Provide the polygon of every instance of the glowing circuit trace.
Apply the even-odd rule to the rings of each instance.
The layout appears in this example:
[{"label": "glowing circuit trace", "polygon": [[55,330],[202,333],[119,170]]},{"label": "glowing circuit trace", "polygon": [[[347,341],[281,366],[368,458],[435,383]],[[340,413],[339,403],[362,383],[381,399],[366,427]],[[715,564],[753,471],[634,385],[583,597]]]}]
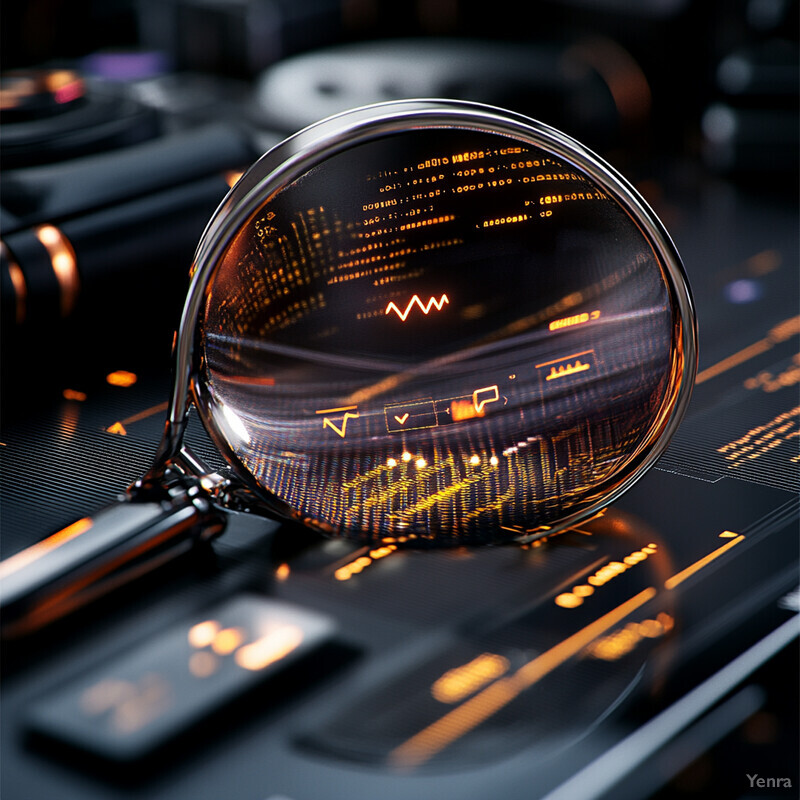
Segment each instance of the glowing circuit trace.
[{"label": "glowing circuit trace", "polygon": [[435,297],[431,296],[424,306],[418,294],[414,294],[406,306],[405,310],[401,311],[399,307],[392,301],[386,307],[385,314],[389,314],[393,310],[401,320],[405,322],[414,306],[417,305],[424,315],[428,315],[433,307],[440,312],[444,305],[450,302],[447,294],[442,294],[438,301]]}]

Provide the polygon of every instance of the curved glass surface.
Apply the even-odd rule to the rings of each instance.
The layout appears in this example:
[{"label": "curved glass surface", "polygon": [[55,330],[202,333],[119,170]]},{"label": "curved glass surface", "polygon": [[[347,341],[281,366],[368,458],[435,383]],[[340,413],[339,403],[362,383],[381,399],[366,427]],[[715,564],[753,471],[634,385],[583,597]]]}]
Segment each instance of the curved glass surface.
[{"label": "curved glass surface", "polygon": [[460,127],[411,127],[384,134],[317,159],[260,200],[211,270],[199,323],[196,393],[200,411],[219,446],[266,498],[327,533],[364,540],[446,544],[494,542],[542,532],[591,513],[630,483],[652,459],[682,391],[684,326],[676,299],[675,275],[641,221],[614,196],[615,178],[599,181],[526,136]]}]

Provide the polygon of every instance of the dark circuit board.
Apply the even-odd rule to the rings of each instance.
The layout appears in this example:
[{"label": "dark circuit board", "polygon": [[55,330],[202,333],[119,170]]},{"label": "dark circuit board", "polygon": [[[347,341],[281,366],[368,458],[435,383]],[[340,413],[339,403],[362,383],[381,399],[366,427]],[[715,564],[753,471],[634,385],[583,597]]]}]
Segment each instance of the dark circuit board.
[{"label": "dark circuit board", "polygon": [[[797,782],[798,480],[800,434],[797,212],[795,204],[701,177],[648,188],[685,261],[695,297],[700,331],[700,369],[688,415],[660,462],[618,502],[576,528],[534,544],[419,552],[327,541],[294,524],[233,512],[222,537],[34,636],[4,644],[2,694],[2,795],[5,800],[180,800],[290,800],[400,798],[668,798],[700,792],[733,798],[755,790],[757,777]],[[108,503],[148,467],[161,434],[169,389],[168,342],[118,353],[103,346],[104,330],[96,330],[97,350],[87,345],[33,398],[21,377],[3,387],[13,409],[4,415],[2,437],[2,556],[6,558]],[[193,448],[212,463],[219,461],[196,418],[188,436]],[[265,626],[275,634],[266,654],[248,645]],[[783,783],[771,783],[777,796],[793,796]],[[29,370],[48,371],[46,359]]]}]

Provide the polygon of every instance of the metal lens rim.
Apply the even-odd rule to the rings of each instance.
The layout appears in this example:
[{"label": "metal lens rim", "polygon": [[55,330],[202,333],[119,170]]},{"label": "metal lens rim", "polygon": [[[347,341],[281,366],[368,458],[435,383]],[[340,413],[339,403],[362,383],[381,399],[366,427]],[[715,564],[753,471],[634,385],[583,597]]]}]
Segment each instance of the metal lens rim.
[{"label": "metal lens rim", "polygon": [[[262,156],[229,192],[208,223],[196,250],[191,280],[174,349],[174,380],[165,431],[156,461],[156,469],[170,462],[179,452],[192,399],[213,442],[246,483],[262,497],[265,492],[243,466],[207,410],[210,397],[200,377],[198,324],[209,280],[236,235],[268,199],[321,162],[345,150],[390,134],[425,129],[452,128],[505,136],[539,147],[586,174],[624,209],[650,245],[665,275],[676,316],[673,337],[672,381],[659,413],[637,450],[591,496],[582,501],[578,510],[552,527],[552,532],[573,525],[617,499],[659,459],[685,414],[697,369],[697,326],[692,298],[682,261],[663,224],[639,193],[609,164],[566,134],[515,112],[471,102],[433,99],[388,102],[355,109],[317,122],[285,140]],[[272,497],[266,502],[280,514],[297,516],[284,502]]]}]

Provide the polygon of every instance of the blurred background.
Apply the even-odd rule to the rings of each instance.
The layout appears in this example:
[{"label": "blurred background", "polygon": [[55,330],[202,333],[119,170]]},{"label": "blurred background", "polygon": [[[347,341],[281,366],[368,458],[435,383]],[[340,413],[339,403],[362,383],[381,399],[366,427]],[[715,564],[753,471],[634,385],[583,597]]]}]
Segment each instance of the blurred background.
[{"label": "blurred background", "polygon": [[[538,0],[524,4],[496,0],[30,0],[3,6],[0,103],[0,261],[3,425],[5,552],[28,544],[110,498],[146,465],[159,432],[157,417],[139,439],[112,435],[115,419],[134,430],[138,414],[166,398],[172,338],[184,297],[193,253],[207,220],[242,171],[268,148],[305,125],[352,106],[407,97],[451,97],[505,106],[559,128],[601,154],[642,192],[676,238],[696,293],[701,332],[701,370],[773,334],[781,320],[797,312],[798,0]],[[7,693],[6,784],[21,799],[38,780],[68,787],[65,797],[174,797],[205,769],[242,767],[248,734],[260,733],[260,719],[217,747],[207,765],[177,759],[164,780],[130,792],[67,770],[43,769],[13,738],[37,692],[92,664],[91,648],[106,656],[163,625],[147,608],[175,621],[237,584],[221,569],[215,578],[178,577],[174,585],[105,609],[77,632],[71,628],[11,661]],[[736,719],[695,731],[641,769],[630,797],[742,796],[742,772],[780,778],[797,749],[797,653],[794,644],[755,673],[759,702]],[[726,664],[797,607],[797,593],[776,612],[772,595],[753,576],[767,583],[772,561],[753,561],[730,578],[727,574],[682,609],[690,645],[662,699],[646,698],[629,713],[621,730],[633,731]],[[700,525],[738,497],[729,480],[723,504],[703,469],[725,471],[686,436],[670,451],[678,454],[627,506],[648,523],[679,532],[694,547]],[[745,392],[742,432],[783,411],[785,406],[753,407],[779,397],[754,369],[702,387],[694,433],[723,418],[725,395]],[[391,633],[408,630],[389,614],[363,626],[363,672],[378,676]],[[745,484],[741,506],[783,509],[783,470]],[[394,573],[404,593],[439,584],[450,563],[432,556],[422,571]],[[326,595],[292,563],[290,598],[328,609]],[[524,751],[517,762],[500,762],[479,775],[485,788],[518,769],[517,795],[527,797]],[[392,608],[389,566],[381,580],[363,584],[362,608]],[[723,590],[735,595],[741,586],[741,616],[708,621]],[[768,340],[786,361],[763,366],[793,380],[789,335]],[[106,383],[116,369],[139,380],[135,403]],[[382,777],[355,765],[348,777],[366,798]],[[478,798],[480,789],[464,774],[452,784],[425,784],[441,798],[454,786]],[[16,502],[19,485],[47,494],[46,503]],[[516,730],[509,724],[496,734],[498,754]],[[315,539],[308,574],[325,560]],[[419,642],[435,628],[420,611]],[[37,475],[49,461],[52,479],[39,485]],[[783,527],[797,520],[781,510]],[[721,444],[741,434],[721,432]],[[791,570],[791,551],[781,565]]]},{"label": "blurred background", "polygon": [[[87,76],[138,83],[172,73],[196,75],[199,84],[193,97],[187,88],[161,110],[168,113],[202,112],[199,75],[242,82],[248,120],[280,130],[292,130],[326,112],[352,104],[402,97],[425,90],[457,97],[513,105],[577,136],[587,136],[594,147],[613,147],[637,142],[664,151],[704,157],[718,169],[739,173],[774,166],[777,156],[793,156],[796,132],[791,115],[797,96],[797,3],[787,0],[539,0],[524,10],[512,2],[479,3],[468,0],[423,0],[389,3],[370,0],[36,0],[4,8],[2,70],[36,66],[76,66]],[[738,124],[724,126],[708,113],[725,109]],[[424,51],[419,60],[407,58],[410,38]],[[281,82],[293,84],[294,99],[288,97]],[[588,90],[605,83],[607,96]],[[783,147],[770,155],[757,149]]]},{"label": "blurred background", "polygon": [[[732,182],[755,194],[795,195],[798,157],[798,3],[790,0],[544,0],[525,6],[499,0],[489,4],[470,0],[111,0],[34,0],[4,7],[2,33],[2,192],[4,373],[10,377],[34,355],[46,353],[52,370],[36,372],[44,392],[60,365],[75,366],[70,354],[84,346],[168,355],[167,346],[186,285],[186,270],[203,226],[235,175],[280,138],[327,115],[357,105],[404,97],[445,97],[475,100],[511,108],[566,131],[602,155],[635,183],[671,226],[659,182],[668,176],[673,186],[691,191],[699,173]],[[78,263],[77,273],[56,283],[37,230],[42,224],[54,224],[68,238]],[[138,325],[142,303],[148,305],[147,326]]]}]

